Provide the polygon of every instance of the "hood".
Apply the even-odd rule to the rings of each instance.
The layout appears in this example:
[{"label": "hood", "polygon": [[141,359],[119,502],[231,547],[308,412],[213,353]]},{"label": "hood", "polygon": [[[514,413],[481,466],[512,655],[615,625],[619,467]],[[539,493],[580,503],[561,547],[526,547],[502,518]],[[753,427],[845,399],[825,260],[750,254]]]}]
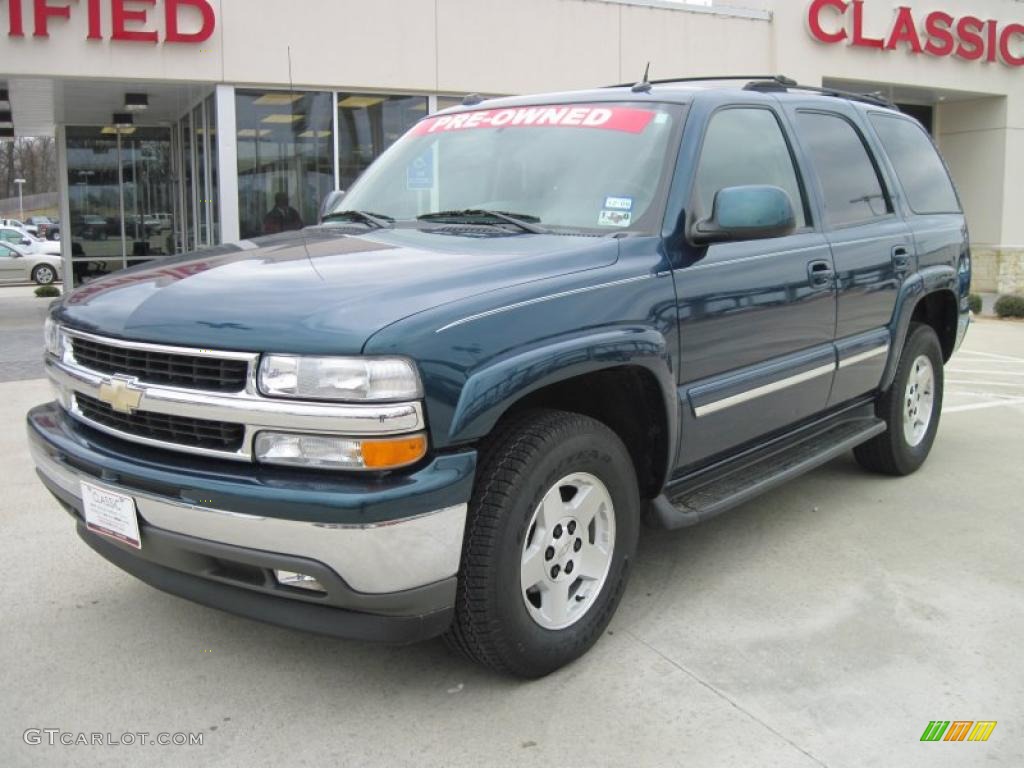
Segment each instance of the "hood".
[{"label": "hood", "polygon": [[618,253],[617,240],[588,237],[528,234],[468,236],[410,229],[381,230],[361,235],[345,235],[329,228],[316,228],[213,248],[139,267],[87,284],[69,294],[57,309],[58,318],[69,326],[102,335],[156,343],[249,351],[337,354],[357,354],[371,335],[392,323],[422,311],[502,288],[615,263]]}]

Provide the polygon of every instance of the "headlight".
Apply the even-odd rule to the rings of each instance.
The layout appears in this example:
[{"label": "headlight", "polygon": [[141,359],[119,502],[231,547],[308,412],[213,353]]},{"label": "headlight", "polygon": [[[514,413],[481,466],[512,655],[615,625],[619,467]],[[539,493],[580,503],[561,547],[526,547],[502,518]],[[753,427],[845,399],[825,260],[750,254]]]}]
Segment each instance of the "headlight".
[{"label": "headlight", "polygon": [[47,353],[58,358],[63,358],[64,354],[64,337],[59,325],[48,316],[44,323],[44,344]]},{"label": "headlight", "polygon": [[311,357],[272,354],[263,356],[259,371],[258,383],[261,393],[270,396],[316,400],[358,401],[410,400],[420,398],[422,393],[417,371],[411,362],[401,358]]},{"label": "headlight", "polygon": [[264,431],[256,435],[254,450],[257,461],[268,464],[332,469],[379,470],[400,468],[415,463],[426,454],[427,442],[425,435],[417,434],[391,438],[360,439],[326,435],[299,434]]}]

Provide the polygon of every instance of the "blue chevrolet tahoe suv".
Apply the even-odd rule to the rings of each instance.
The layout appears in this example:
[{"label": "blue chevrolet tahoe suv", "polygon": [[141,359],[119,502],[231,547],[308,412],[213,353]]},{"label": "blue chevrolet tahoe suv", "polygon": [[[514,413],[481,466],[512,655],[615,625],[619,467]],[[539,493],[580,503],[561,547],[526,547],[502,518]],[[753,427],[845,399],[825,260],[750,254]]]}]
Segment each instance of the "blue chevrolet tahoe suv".
[{"label": "blue chevrolet tahoe suv", "polygon": [[801,87],[782,77],[742,82],[665,81],[571,93],[479,101],[425,118],[376,161],[346,194],[331,196],[318,226],[190,254],[86,284],[55,305],[46,326],[46,366],[56,400],[28,413],[28,433],[41,480],[75,520],[80,538],[107,560],[159,589],[248,617],[348,638],[412,641],[441,635],[471,658],[514,676],[539,677],[582,655],[605,629],[624,591],[642,520],[664,530],[698,523],[851,449],[866,470],[904,476],[922,465],[936,437],[943,394],[943,368],[967,332],[970,256],[965,218],[945,167],[923,127],[878,98]]}]

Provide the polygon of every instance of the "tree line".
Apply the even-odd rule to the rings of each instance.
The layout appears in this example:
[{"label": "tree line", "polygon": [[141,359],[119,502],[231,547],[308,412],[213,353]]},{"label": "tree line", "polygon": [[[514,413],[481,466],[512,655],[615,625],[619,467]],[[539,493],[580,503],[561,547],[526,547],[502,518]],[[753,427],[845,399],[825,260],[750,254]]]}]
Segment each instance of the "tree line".
[{"label": "tree line", "polygon": [[55,139],[49,137],[21,138],[0,142],[0,199],[15,197],[19,194],[15,179],[25,179],[23,194],[28,195],[53,192],[58,191],[56,144]]}]

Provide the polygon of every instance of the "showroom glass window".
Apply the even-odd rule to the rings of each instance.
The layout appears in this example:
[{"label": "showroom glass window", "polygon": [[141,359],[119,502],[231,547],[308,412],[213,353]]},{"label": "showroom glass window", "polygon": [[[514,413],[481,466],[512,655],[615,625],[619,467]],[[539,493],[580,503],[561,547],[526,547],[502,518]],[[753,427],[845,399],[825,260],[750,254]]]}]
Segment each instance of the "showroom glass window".
[{"label": "showroom glass window", "polygon": [[70,222],[61,237],[70,235],[72,255],[77,271],[87,267],[94,272],[110,272],[175,252],[170,130],[166,128],[133,126],[129,128],[68,126],[66,132],[68,190]]},{"label": "showroom glass window", "polygon": [[320,203],[334,185],[333,96],[328,92],[256,91],[236,90],[237,139],[240,231],[243,238],[316,222]]},{"label": "showroom glass window", "polygon": [[427,113],[428,99],[424,96],[383,95],[338,93],[339,163],[340,189],[348,189],[358,176],[381,154]]}]

